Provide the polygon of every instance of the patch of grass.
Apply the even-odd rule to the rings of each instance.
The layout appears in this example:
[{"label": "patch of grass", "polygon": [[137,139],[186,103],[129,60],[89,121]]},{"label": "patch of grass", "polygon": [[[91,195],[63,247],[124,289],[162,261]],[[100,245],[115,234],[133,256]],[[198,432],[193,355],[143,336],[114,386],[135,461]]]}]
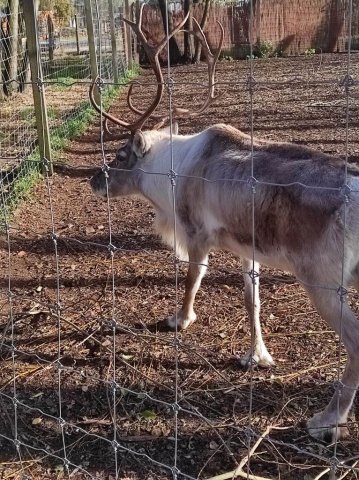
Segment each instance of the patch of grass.
[{"label": "patch of grass", "polygon": [[56,79],[56,84],[55,82],[51,85],[56,89],[62,91],[64,91],[71,87],[76,81],[76,79],[72,77],[60,77]]},{"label": "patch of grass", "polygon": [[87,128],[94,117],[96,113],[86,100],[79,105],[75,114],[61,125],[52,129],[50,138],[51,142],[51,149],[53,153],[54,159],[58,157],[58,153],[66,147],[72,139],[84,133]]},{"label": "patch of grass", "polygon": [[58,152],[62,150],[67,146],[69,139],[65,138],[66,137],[61,136],[61,131],[62,133],[65,129],[64,125],[62,126],[57,129],[57,133],[51,135],[51,151],[54,152]]},{"label": "patch of grass", "polygon": [[85,67],[87,61],[87,57],[85,53],[81,55],[71,56],[69,55],[62,57],[57,58],[50,62],[48,66],[49,72],[47,79],[56,81],[59,79],[58,75],[61,70],[61,78],[72,78],[77,79],[86,78],[88,71]]},{"label": "patch of grass", "polygon": [[33,106],[28,106],[23,108],[19,111],[19,115],[20,119],[28,125],[31,126],[35,126],[36,122],[35,121],[35,117],[34,110]]},{"label": "patch of grass", "polygon": [[23,162],[25,165],[22,164],[13,171],[0,180],[0,187],[3,191],[2,196],[5,203],[5,208],[0,208],[0,231],[3,229],[1,225],[10,220],[13,212],[20,202],[26,200],[31,194],[34,187],[42,177],[41,170],[41,165],[39,159],[39,152],[37,146],[33,153],[29,156],[27,160]]},{"label": "patch of grass", "polygon": [[47,113],[49,121],[50,120],[55,120],[57,117],[58,113],[58,109],[54,107],[51,106],[47,108]]},{"label": "patch of grass", "polygon": [[14,183],[13,192],[13,197],[17,199],[23,199],[28,197],[32,189],[37,182],[39,178],[42,178],[42,174],[40,172],[40,162],[35,162],[33,167],[29,169],[27,173],[22,176],[18,177]]},{"label": "patch of grass", "polygon": [[[29,106],[22,108],[19,113],[19,116],[23,122],[24,122],[28,125],[34,127],[36,127],[36,120],[33,106]],[[53,120],[57,118],[58,114],[58,110],[54,107],[51,106],[47,108],[47,112],[48,118],[49,120]]]}]

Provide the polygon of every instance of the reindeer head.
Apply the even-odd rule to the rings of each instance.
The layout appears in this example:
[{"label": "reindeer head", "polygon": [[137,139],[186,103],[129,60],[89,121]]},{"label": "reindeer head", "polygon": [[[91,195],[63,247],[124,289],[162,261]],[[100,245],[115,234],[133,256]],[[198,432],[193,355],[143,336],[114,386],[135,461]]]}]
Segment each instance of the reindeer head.
[{"label": "reindeer head", "polygon": [[[131,26],[143,46],[156,77],[157,89],[155,98],[146,111],[141,111],[134,107],[132,101],[132,94],[137,82],[131,83],[127,95],[127,102],[130,110],[140,116],[132,123],[126,122],[105,111],[95,102],[94,89],[96,85],[100,85],[101,81],[98,77],[91,85],[89,93],[90,100],[93,106],[105,119],[104,127],[108,135],[112,135],[108,128],[108,120],[126,129],[129,133],[120,135],[120,138],[128,138],[127,143],[118,149],[115,160],[101,168],[91,180],[91,186],[95,193],[101,196],[115,196],[136,193],[136,185],[138,178],[143,172],[141,168],[147,155],[153,144],[169,134],[169,128],[160,129],[171,117],[154,117],[154,113],[161,101],[166,83],[164,80],[159,61],[159,54],[168,43],[168,39],[180,31],[187,21],[189,13],[177,27],[156,46],[150,46],[141,28],[143,8],[142,4],[137,22],[132,22],[126,19],[123,20]],[[207,61],[208,69],[208,94],[202,106],[194,113],[186,109],[174,107],[172,111],[172,117],[177,118],[181,116],[196,116],[203,112],[215,98],[215,68],[222,48],[224,33],[222,25],[218,22],[221,30],[221,35],[218,48],[213,55],[210,49],[203,31],[197,21],[193,19],[194,30],[189,32],[195,36],[201,44]],[[141,129],[149,118],[158,120],[151,131],[142,132]],[[178,132],[178,124],[173,122],[172,127],[174,135]]]},{"label": "reindeer head", "polygon": [[[146,165],[147,159],[153,148],[157,143],[166,138],[170,139],[170,128],[166,127],[158,130],[151,130],[145,131],[137,130],[127,141],[124,145],[119,148],[113,161],[103,166],[91,179],[90,184],[94,192],[98,195],[104,197],[114,197],[139,193],[139,186],[142,175],[146,175]],[[172,135],[178,135],[178,123],[172,124]]]}]

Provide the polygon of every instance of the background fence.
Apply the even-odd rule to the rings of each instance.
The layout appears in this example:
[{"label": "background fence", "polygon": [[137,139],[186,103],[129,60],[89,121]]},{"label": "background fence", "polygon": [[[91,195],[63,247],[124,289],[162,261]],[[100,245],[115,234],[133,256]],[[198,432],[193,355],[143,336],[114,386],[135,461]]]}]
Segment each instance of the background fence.
[{"label": "background fence", "polygon": [[[122,14],[131,15],[130,5],[112,3],[108,1],[91,0],[91,23],[83,1],[72,2],[71,25],[52,25],[49,10],[37,15],[39,67],[31,84],[26,50],[18,50],[18,68],[13,67],[10,42],[23,45],[31,41],[20,3],[19,13],[3,9],[3,87],[15,90],[0,101],[1,142],[0,331],[0,474],[4,479],[47,478],[146,480],[213,478],[308,480],[358,478],[358,406],[356,402],[348,422],[350,436],[344,441],[325,444],[309,437],[304,421],[325,406],[346,359],[333,331],[323,323],[292,276],[264,268],[261,274],[263,331],[278,364],[275,369],[241,372],[237,359],[252,345],[246,324],[247,315],[240,296],[239,263],[233,256],[217,252],[210,257],[210,268],[197,299],[199,321],[185,334],[156,331],[153,324],[175,312],[188,266],[151,236],[152,209],[135,199],[99,201],[89,189],[88,177],[95,167],[104,166],[116,153],[118,142],[104,142],[100,121],[85,130],[88,110],[88,87],[98,70],[105,81],[104,101],[112,86],[125,84],[124,74],[130,69],[136,43],[118,22]],[[239,62],[222,61],[217,70],[219,97],[202,116],[184,118],[180,124],[182,133],[193,133],[216,122],[228,122],[251,135],[303,144],[343,158],[347,164],[359,161],[358,53],[316,55],[312,53],[296,58],[249,59]],[[168,100],[197,109],[206,97],[206,67],[202,65],[171,65],[163,71],[170,87],[159,112],[168,115]],[[242,27],[231,31],[232,14],[223,18],[228,43],[235,36],[249,40],[248,2],[239,2],[228,10],[237,14]],[[141,72],[133,98],[139,110],[151,103],[156,86],[149,70]],[[49,127],[49,145],[56,172],[51,176],[44,138],[41,155],[38,149],[39,133],[44,136],[46,114]],[[9,200],[31,188],[41,169],[43,178],[17,210],[9,209]],[[157,16],[146,6],[144,21],[147,34],[155,39]],[[291,3],[277,2],[267,15],[282,25],[278,11]],[[126,109],[125,95],[114,100],[111,109],[119,115]],[[19,15],[19,33],[6,36],[12,15]],[[359,307],[358,292],[350,292],[350,304],[357,314]],[[211,4],[211,15],[218,18],[224,7]],[[112,31],[114,26],[118,55],[114,58]],[[36,96],[40,93],[40,118],[36,117]],[[300,2],[291,5],[293,15],[296,8],[311,9]],[[93,33],[95,56],[90,56],[91,29]],[[271,32],[282,40],[278,24]],[[253,16],[260,2],[253,2]],[[77,133],[73,143],[66,140]],[[254,277],[255,271],[241,273]],[[291,20],[283,30],[290,31]]]},{"label": "background fence", "polygon": [[[251,42],[257,46],[265,42],[273,44],[271,54],[284,55],[295,55],[302,54],[309,49],[315,49],[319,52],[343,52],[347,50],[348,36],[347,1],[315,0],[256,0],[253,4],[252,29],[250,27],[250,2],[235,2],[228,5],[218,4],[211,7],[205,27],[208,41],[211,46],[218,45],[219,31],[216,21],[220,21],[224,27],[225,34],[223,48],[225,53],[236,58],[245,58],[249,53],[249,46]],[[160,10],[151,5],[145,9],[144,22],[144,27],[155,41],[161,37],[163,31],[162,20]],[[359,1],[354,0],[353,6],[352,27],[352,48],[359,48]],[[193,9],[193,15],[200,23],[203,16],[204,8],[204,3],[196,3]],[[184,12],[180,7],[174,10],[174,16],[179,22]],[[180,39],[179,44],[184,48]],[[252,31],[252,40],[249,36]]]}]

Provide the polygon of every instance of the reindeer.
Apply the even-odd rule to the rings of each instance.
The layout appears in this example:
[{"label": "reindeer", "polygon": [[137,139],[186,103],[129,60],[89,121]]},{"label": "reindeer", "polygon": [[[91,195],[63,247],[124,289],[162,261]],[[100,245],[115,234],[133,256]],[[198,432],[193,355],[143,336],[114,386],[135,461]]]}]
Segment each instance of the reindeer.
[{"label": "reindeer", "polygon": [[[156,211],[156,229],[165,242],[174,247],[179,257],[188,261],[188,266],[183,303],[179,311],[166,321],[171,329],[186,329],[195,321],[194,300],[207,266],[209,252],[213,249],[227,250],[242,258],[244,274],[244,300],[252,328],[255,332],[254,349],[241,360],[241,364],[273,365],[273,360],[262,339],[259,316],[260,310],[258,273],[260,263],[294,274],[320,315],[339,336],[347,351],[347,363],[339,385],[327,407],[307,422],[309,433],[315,438],[332,440],[341,438],[348,432],[345,423],[359,384],[359,322],[345,301],[348,286],[359,288],[359,250],[357,246],[359,235],[359,169],[349,165],[339,158],[302,146],[286,143],[254,139],[229,125],[217,124],[193,135],[179,135],[176,122],[171,128],[141,131],[142,127],[159,103],[161,95],[157,94],[155,101],[137,122],[130,123],[103,112],[106,118],[129,130],[130,138],[124,146],[120,147],[114,160],[96,173],[90,183],[94,192],[101,197],[116,197],[126,195],[137,195],[147,200]],[[152,49],[151,60],[162,86],[161,70],[155,59],[160,49]],[[174,222],[176,221],[176,245],[174,245]],[[167,176],[171,170],[172,184]],[[173,209],[173,194],[175,198],[175,213]],[[92,85],[90,95],[94,104]],[[138,23],[134,30],[140,31]]]}]

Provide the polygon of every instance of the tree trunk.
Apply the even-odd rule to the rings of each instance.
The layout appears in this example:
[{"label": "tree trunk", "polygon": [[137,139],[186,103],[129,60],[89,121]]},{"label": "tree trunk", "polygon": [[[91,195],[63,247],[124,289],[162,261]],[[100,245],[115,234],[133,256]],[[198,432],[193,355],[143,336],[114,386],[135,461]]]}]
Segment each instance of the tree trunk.
[{"label": "tree trunk", "polygon": [[[202,18],[200,24],[200,25],[203,31],[204,30],[208,19],[210,7],[211,5],[211,0],[205,0],[205,4]],[[202,48],[200,43],[196,38],[195,42],[195,46],[194,63],[198,63],[200,62],[201,54],[201,50]]]},{"label": "tree trunk", "polygon": [[[0,37],[0,72],[1,82],[5,81],[4,80],[3,75],[3,57],[4,47],[3,28],[3,23],[1,20]],[[3,87],[0,87],[0,100],[3,100],[4,96],[5,96],[4,89]]]},{"label": "tree trunk", "polygon": [[55,46],[54,29],[54,25],[52,17],[53,16],[49,13],[47,17],[48,35],[48,42],[49,60],[51,63],[54,59],[54,50]]},{"label": "tree trunk", "polygon": [[31,80],[31,75],[29,59],[28,53],[27,40],[24,45],[22,47],[20,64],[19,65],[19,82],[18,91],[21,93],[25,92],[28,88],[29,87],[29,83]]},{"label": "tree trunk", "polygon": [[[1,81],[4,82],[6,81],[5,74],[6,69],[5,68],[5,60],[7,56],[7,49],[6,45],[7,37],[7,20],[5,16],[0,20],[1,24],[0,25],[0,62],[0,71]],[[1,88],[0,98],[3,98],[6,93],[6,87],[4,84]]]},{"label": "tree trunk", "polygon": [[8,89],[9,87],[7,83],[10,77],[9,72],[10,74],[10,38],[9,23],[10,11],[8,6],[5,11],[5,16],[1,20],[1,46],[2,54],[1,75],[2,80],[3,84],[3,94],[7,97],[9,93]]},{"label": "tree trunk", "polygon": [[[24,22],[19,22],[19,32],[18,51],[19,55],[18,76],[19,80],[18,91],[21,93],[25,92],[28,87],[31,80],[31,76],[30,65],[29,61],[27,40],[26,35],[26,31],[25,27]],[[20,0],[20,11],[23,12],[23,0]]]},{"label": "tree trunk", "polygon": [[9,0],[8,6],[5,11],[6,16],[1,19],[1,45],[3,53],[3,61],[1,65],[1,76],[4,83],[3,88],[3,93],[7,96],[11,95],[17,88],[17,84],[9,81],[13,80],[17,80],[18,52],[18,28],[19,0]]},{"label": "tree trunk", "polygon": [[184,0],[184,17],[189,13],[189,17],[184,27],[185,28],[184,35],[184,48],[183,59],[184,63],[191,63],[193,59],[193,36],[187,32],[193,30],[192,14],[193,0]]},{"label": "tree trunk", "polygon": [[78,23],[77,14],[74,15],[75,27],[76,45],[77,56],[78,55],[80,54],[80,47],[79,36],[79,32]]},{"label": "tree trunk", "polygon": [[[171,37],[169,41],[169,49],[170,61],[175,64],[181,62],[181,53],[179,49],[178,45],[174,37]],[[166,0],[158,0],[159,6],[161,13],[163,24],[165,34],[167,32],[166,9]],[[168,11],[168,24],[169,32],[173,31],[173,24],[172,17]]]},{"label": "tree trunk", "polygon": [[[9,5],[10,11],[9,20],[8,25],[9,23],[9,59],[8,68],[9,80],[17,80],[18,62],[18,40],[19,18],[19,0],[9,0]],[[16,82],[12,82],[8,84],[7,90],[9,95],[18,90],[18,86]]]}]

